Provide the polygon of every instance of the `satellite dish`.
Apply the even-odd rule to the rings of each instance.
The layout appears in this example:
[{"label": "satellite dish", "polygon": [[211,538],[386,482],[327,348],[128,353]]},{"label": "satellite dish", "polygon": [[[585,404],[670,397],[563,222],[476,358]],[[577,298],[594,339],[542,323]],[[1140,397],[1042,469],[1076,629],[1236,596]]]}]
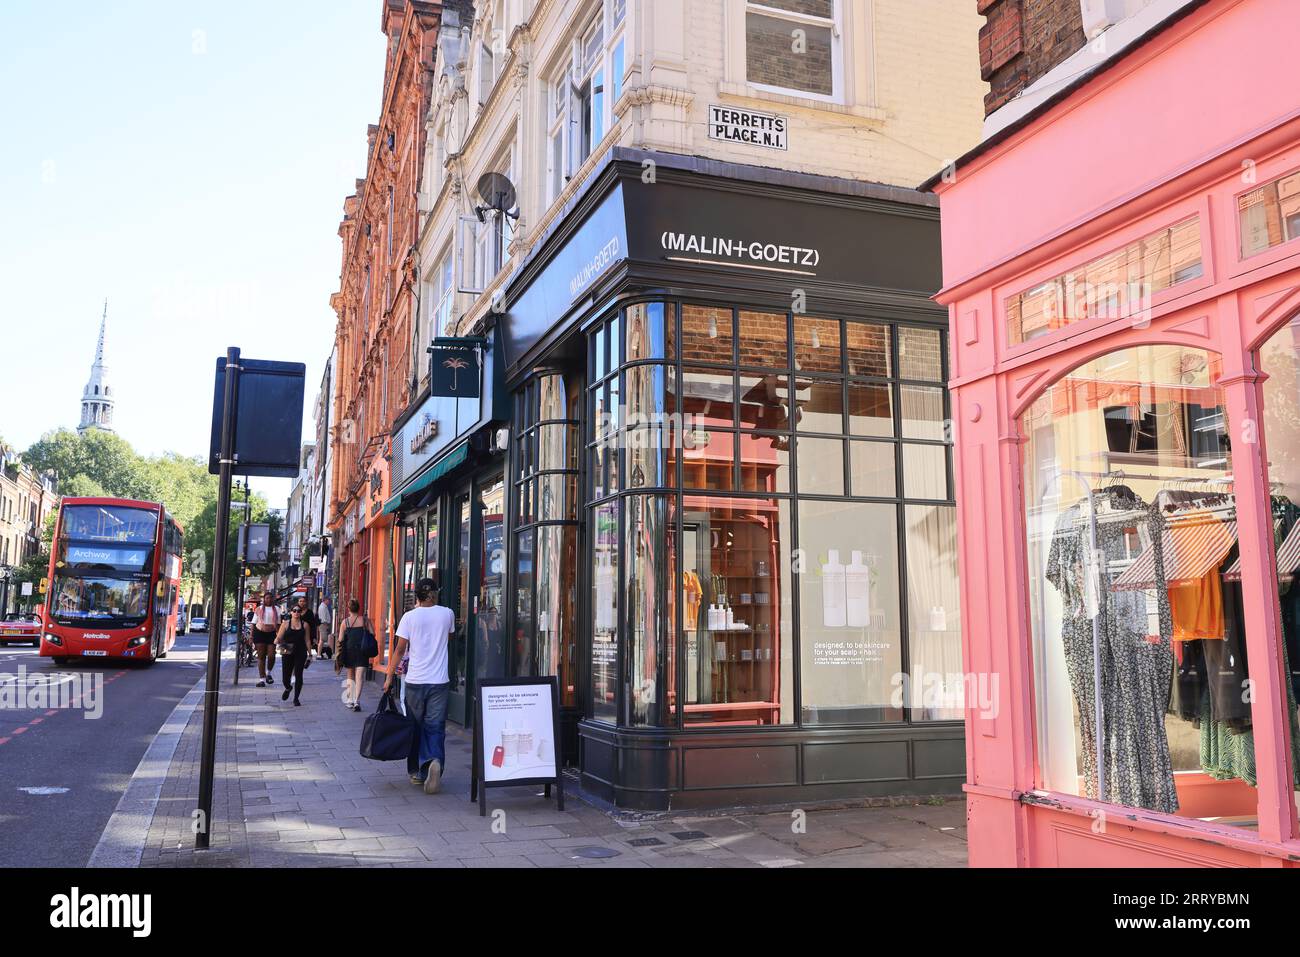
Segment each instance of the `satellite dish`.
[{"label": "satellite dish", "polygon": [[476,188],[478,194],[485,205],[475,207],[475,213],[481,223],[485,221],[485,212],[493,210],[517,220],[519,213],[516,207],[517,197],[515,187],[505,175],[497,172],[488,172],[479,178]]}]

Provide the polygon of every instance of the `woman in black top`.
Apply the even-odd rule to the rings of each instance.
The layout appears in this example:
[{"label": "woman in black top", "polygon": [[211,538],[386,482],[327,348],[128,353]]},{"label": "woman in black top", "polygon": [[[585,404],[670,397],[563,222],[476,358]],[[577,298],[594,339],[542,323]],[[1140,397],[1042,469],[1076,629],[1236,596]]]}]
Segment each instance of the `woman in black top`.
[{"label": "woman in black top", "polygon": [[359,696],[365,668],[369,665],[369,661],[364,655],[364,638],[368,629],[365,618],[360,614],[360,604],[356,598],[350,600],[348,606],[349,614],[342,624],[342,639],[337,660],[339,668],[345,672],[348,683],[344,696],[344,705],[354,711],[360,711]]},{"label": "woman in black top", "polygon": [[302,618],[300,611],[296,606],[290,609],[290,618],[282,622],[275,641],[279,646],[282,659],[282,669],[284,689],[281,700],[287,700],[293,690],[295,707],[301,705],[300,697],[303,684],[303,675],[310,656],[309,639],[309,628]]}]

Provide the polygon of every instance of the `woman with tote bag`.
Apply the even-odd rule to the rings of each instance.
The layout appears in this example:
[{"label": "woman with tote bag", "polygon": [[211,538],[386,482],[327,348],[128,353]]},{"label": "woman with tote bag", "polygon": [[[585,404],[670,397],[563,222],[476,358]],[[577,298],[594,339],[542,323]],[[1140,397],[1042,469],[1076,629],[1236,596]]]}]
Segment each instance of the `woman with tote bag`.
[{"label": "woman with tote bag", "polygon": [[353,711],[361,711],[359,700],[364,673],[370,661],[378,652],[377,643],[367,621],[360,613],[360,602],[354,598],[348,602],[349,614],[342,624],[342,637],[337,661],[347,680],[343,696],[344,706]]}]

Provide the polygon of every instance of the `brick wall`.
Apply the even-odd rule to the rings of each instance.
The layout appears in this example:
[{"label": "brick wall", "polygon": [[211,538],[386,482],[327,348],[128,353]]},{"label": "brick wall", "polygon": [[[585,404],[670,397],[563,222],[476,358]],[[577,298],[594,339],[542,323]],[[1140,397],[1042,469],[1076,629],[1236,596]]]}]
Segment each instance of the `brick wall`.
[{"label": "brick wall", "polygon": [[985,115],[994,112],[1025,88],[1082,47],[1085,42],[1079,0],[975,0],[978,11],[987,19],[979,34],[980,75],[991,85],[985,99]]}]

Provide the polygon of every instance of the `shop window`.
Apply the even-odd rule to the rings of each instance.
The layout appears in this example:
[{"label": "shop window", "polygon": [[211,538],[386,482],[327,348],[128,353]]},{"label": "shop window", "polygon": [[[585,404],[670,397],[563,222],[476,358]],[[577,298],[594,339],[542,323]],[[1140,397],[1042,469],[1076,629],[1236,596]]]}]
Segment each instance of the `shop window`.
[{"label": "shop window", "polygon": [[1238,212],[1240,235],[1240,254],[1243,259],[1288,242],[1300,236],[1300,173],[1292,173],[1242,195],[1238,200]]},{"label": "shop window", "polygon": [[676,576],[676,529],[675,499],[667,496],[630,495],[624,498],[624,609],[627,644],[627,693],[624,698],[628,711],[624,723],[630,726],[668,727],[676,724],[675,658],[674,654],[676,626],[672,584]]},{"label": "shop window", "polygon": [[800,544],[804,568],[799,577],[802,672],[802,708],[804,724],[855,724],[902,720],[902,702],[896,700],[896,679],[902,667],[902,638],[899,619],[898,516],[896,506],[838,501],[800,501],[798,508]]},{"label": "shop window", "polygon": [[686,495],[682,523],[682,626],[685,649],[685,724],[691,727],[788,724],[793,721],[793,684],[791,647],[793,608],[789,501],[781,499],[761,498],[742,501]]},{"label": "shop window", "polygon": [[577,541],[580,389],[572,388],[562,372],[548,371],[533,376],[515,396],[514,478],[517,507],[514,525],[516,569],[512,650],[515,673],[522,676],[553,675],[559,680],[562,707],[577,706]]},{"label": "shop window", "polygon": [[[1039,784],[1049,790],[1183,816],[1253,828],[1257,813],[1252,688],[1246,655],[1234,476],[1219,361],[1205,351],[1162,345],[1126,349],[1083,364],[1048,389],[1023,416],[1025,512],[1035,675]],[[1189,440],[1189,426],[1200,430],[1194,443]]]},{"label": "shop window", "polygon": [[619,507],[617,500],[590,509],[590,533],[592,541],[591,582],[592,623],[591,670],[592,695],[591,715],[594,719],[613,722],[616,718],[618,645]]},{"label": "shop window", "polygon": [[747,79],[753,85],[778,91],[831,100],[842,98],[842,42],[836,0],[757,0],[746,3],[745,28]]},{"label": "shop window", "polygon": [[[594,573],[619,586],[593,584],[593,712],[611,702],[622,724],[695,728],[796,723],[856,724],[904,720],[955,720],[961,710],[944,696],[905,701],[904,640],[916,635],[918,673],[946,671],[960,655],[959,613],[944,577],[952,578],[951,502],[942,332],[908,327],[907,345],[896,359],[895,326],[879,321],[832,319],[684,304],[653,309],[632,305],[622,312],[626,339],[614,332],[614,316],[590,330],[592,411],[612,406],[618,383],[628,402],[623,422],[596,415],[588,434]],[[811,678],[801,705],[792,693],[796,655]],[[841,623],[823,615],[823,602],[854,609]],[[918,529],[917,553],[898,535],[904,526]],[[914,607],[934,610],[909,616],[902,611],[905,584]],[[910,382],[890,374],[905,357]],[[609,477],[620,458],[624,464],[622,485]],[[899,563],[906,561],[918,577],[906,583]],[[613,540],[606,526],[623,529]]]},{"label": "shop window", "polygon": [[[1273,523],[1273,546],[1271,553],[1279,594],[1279,620],[1281,625],[1286,680],[1284,684],[1286,722],[1293,767],[1300,774],[1300,728],[1297,724],[1297,702],[1300,698],[1300,509],[1296,508],[1300,500],[1300,318],[1279,329],[1259,351],[1258,367],[1266,376],[1263,385],[1263,436],[1268,453],[1268,473]],[[1241,574],[1241,568],[1231,568],[1228,576],[1236,578]],[[1300,792],[1300,779],[1294,782]]]},{"label": "shop window", "polygon": [[1175,225],[1158,230],[1105,255],[1007,298],[1004,303],[1009,341],[1013,345],[1024,343],[1077,323],[1097,318],[1135,318],[1151,308],[1153,295],[1203,276],[1202,244],[1199,217],[1193,217]]}]

